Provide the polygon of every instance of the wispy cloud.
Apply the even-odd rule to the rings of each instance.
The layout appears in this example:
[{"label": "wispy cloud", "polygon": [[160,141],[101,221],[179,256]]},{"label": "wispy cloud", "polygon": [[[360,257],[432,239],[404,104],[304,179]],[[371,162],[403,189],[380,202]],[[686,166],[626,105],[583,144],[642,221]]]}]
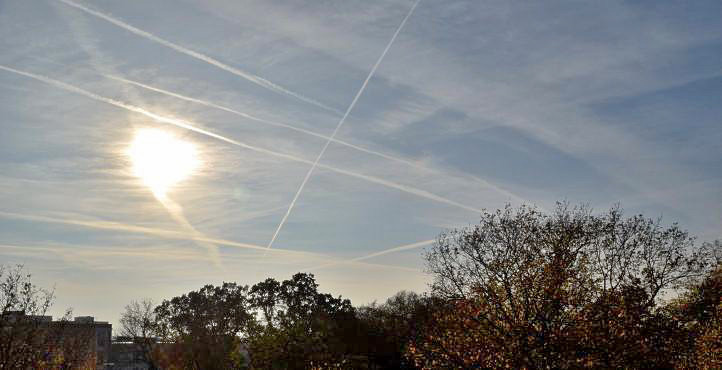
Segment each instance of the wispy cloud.
[{"label": "wispy cloud", "polygon": [[14,254],[29,256],[45,255],[46,258],[48,253],[52,253],[64,257],[65,261],[72,263],[77,261],[83,256],[88,256],[105,258],[112,257],[136,257],[145,259],[164,260],[175,260],[196,261],[205,257],[201,254],[177,250],[170,251],[166,249],[161,250],[157,248],[128,248],[91,246],[50,244],[41,246],[35,245],[20,245],[0,244],[0,249],[10,250]]},{"label": "wispy cloud", "polygon": [[[33,215],[11,212],[0,211],[0,217],[10,218],[47,223],[62,224],[83,227],[145,234],[165,238],[183,240],[197,240],[232,247],[255,250],[265,251],[265,247],[252,244],[192,235],[183,232],[147,227],[108,221],[87,220],[71,219],[67,217],[61,218]],[[291,250],[277,249],[280,253],[287,253],[303,255],[313,255],[315,254]]]},{"label": "wispy cloud", "polygon": [[292,91],[261,77],[228,65],[204,54],[189,49],[164,39],[146,31],[139,29],[111,16],[77,3],[67,0],[57,0],[63,3],[111,23],[141,37],[142,37],[170,48],[178,52],[197,59],[247,80],[253,83],[272,91],[290,96],[299,100],[329,111],[339,113],[337,110],[313,99]]},{"label": "wispy cloud", "polygon": [[408,250],[415,249],[427,246],[432,244],[437,240],[432,239],[399,246],[393,247],[356,258],[334,262],[313,267],[304,269],[304,271],[309,271],[321,269],[346,264],[351,264],[376,257]]},{"label": "wispy cloud", "polygon": [[195,242],[206,249],[210,258],[217,267],[223,270],[224,269],[219,252],[218,248],[215,244],[205,241],[209,239],[192,225],[184,215],[182,207],[177,203],[165,195],[155,196],[161,204],[165,207],[171,216],[181,227],[187,231]]},{"label": "wispy cloud", "polygon": [[393,44],[398,35],[421,0],[417,0],[412,6],[398,27],[388,43],[368,74],[366,78],[336,126],[333,132],[324,145],[303,179],[290,204],[287,210],[268,244],[268,248],[270,249],[284,225],[304,188],[316,167],[340,129],[343,125],[350,112],[352,111],[359,98],[363,93],[366,87],[389,50]]},{"label": "wispy cloud", "polygon": [[253,121],[272,126],[285,128],[308,135],[323,139],[369,154],[425,170],[430,170],[429,168],[417,162],[391,155],[375,150],[365,148],[333,137],[285,123],[263,119],[241,111],[229,107],[205,100],[191,97],[125,78],[111,75],[106,75],[105,77],[143,88],[152,91],[187,101],[224,111]]},{"label": "wispy cloud", "polygon": [[[205,100],[191,97],[125,78],[111,75],[105,77],[126,83],[183,100],[192,102],[231,113],[250,120],[273,126],[281,127],[285,128],[323,139],[369,154],[417,168],[426,171],[434,173],[448,173],[448,171],[438,170],[422,164],[416,161],[406,159],[391,155],[375,150],[368,149],[337,138],[325,135],[288,124],[280,122],[263,119],[237,110],[232,108]],[[517,194],[511,192],[487,180],[476,177],[475,180],[480,182],[485,186],[498,193],[510,198],[524,202],[528,201]],[[324,166],[317,163],[316,166]],[[472,209],[475,213],[478,209]],[[334,169],[326,168],[332,171]]]},{"label": "wispy cloud", "polygon": [[146,116],[159,122],[166,123],[214,138],[233,145],[257,152],[293,161],[307,164],[328,170],[392,188],[411,194],[457,207],[479,214],[481,210],[434,194],[420,189],[371,176],[307,160],[294,155],[279,152],[247,144],[201,128],[191,122],[154,113],[143,108],[93,93],[73,85],[41,75],[16,69],[8,66],[0,65],[0,69],[50,84],[59,88],[79,94],[83,96]]},{"label": "wispy cloud", "polygon": [[[698,57],[688,53],[699,48],[718,49],[719,29],[703,13],[705,8],[720,9],[712,1],[690,10],[700,18],[681,18],[682,11],[667,2],[653,15],[634,4],[614,1],[608,4],[584,3],[571,8],[560,5],[541,8],[531,5],[515,8],[502,1],[483,3],[471,1],[453,1],[453,5],[429,4],[419,16],[434,21],[409,31],[404,44],[399,47],[399,57],[385,64],[381,76],[387,80],[385,87],[403,87],[429,98],[439,105],[472,117],[464,132],[473,132],[481,121],[512,128],[532,137],[550,149],[560,151],[603,173],[611,181],[622,183],[638,192],[635,196],[646,197],[648,187],[689,178],[688,167],[652,154],[668,153],[664,145],[600,119],[590,113],[586,104],[613,96],[633,95],[643,91],[653,91],[673,80],[689,80],[690,76],[709,76],[719,72],[719,64],[705,62],[710,56]],[[275,3],[269,6],[257,1],[255,6],[269,12],[280,26],[274,30],[278,38],[290,38],[303,47],[331,55],[358,70],[363,68],[356,53],[360,50],[368,51],[377,39],[356,31],[363,28],[376,29],[387,20],[378,16],[359,19],[355,13],[336,14],[320,6],[308,8],[301,15],[295,7]],[[226,4],[221,15],[217,9],[204,8],[228,21],[256,24],[246,11]],[[373,106],[377,119],[365,124],[383,126],[393,110],[382,112],[378,106]],[[592,37],[578,19],[588,19],[598,26],[599,33]],[[625,176],[641,168],[647,169],[644,176]],[[382,12],[399,6],[395,3],[378,6]],[[559,16],[559,21],[552,24],[545,22],[551,16]],[[347,22],[357,22],[353,28],[339,27]],[[703,69],[689,68],[690,63],[704,65]],[[665,203],[665,199],[645,199],[649,201]],[[664,20],[668,17],[676,19],[674,25]],[[667,174],[684,174],[668,178]],[[514,145],[513,139],[503,144]]]},{"label": "wispy cloud", "polygon": [[[264,246],[208,237],[200,234],[190,234],[186,232],[182,232],[120,223],[116,222],[93,220],[81,220],[65,218],[59,218],[0,211],[0,217],[47,223],[60,224],[82,227],[144,234],[164,238],[179,240],[186,240],[257,251],[267,253],[268,249]],[[344,261],[337,258],[322,254],[296,250],[275,248],[270,251],[278,255],[285,255],[314,260],[320,260],[330,262],[338,262],[345,263]],[[415,269],[399,266],[361,263],[356,265],[364,267],[398,269],[408,271],[417,271]],[[264,261],[269,262],[265,258]]]},{"label": "wispy cloud", "polygon": [[[141,294],[163,299],[209,282],[233,279],[245,285],[266,277],[286,278],[290,270],[311,266],[323,288],[358,302],[382,299],[401,289],[423,290],[430,276],[414,270],[424,264],[419,252],[442,230],[472,224],[482,209],[495,209],[507,202],[549,206],[561,198],[603,209],[620,200],[627,211],[678,221],[703,241],[720,237],[720,190],[721,42],[720,1],[700,0],[691,5],[662,0],[653,6],[625,1],[558,3],[458,0],[419,3],[335,136],[331,134],[415,0],[326,2],[280,0],[147,2],[73,0],[0,2],[0,66],[0,85],[0,204],[3,212],[49,217],[55,221],[0,216],[0,241],[4,263],[25,262],[45,287],[58,283],[60,301],[112,321],[119,307]],[[192,228],[183,228],[133,175],[125,150],[136,128],[157,127],[194,141],[204,163],[195,175],[173,189],[171,196]],[[329,143],[270,250],[267,245],[323,145]],[[205,250],[214,244],[227,273],[220,270]],[[90,298],[110,289],[117,293],[102,302]]]}]

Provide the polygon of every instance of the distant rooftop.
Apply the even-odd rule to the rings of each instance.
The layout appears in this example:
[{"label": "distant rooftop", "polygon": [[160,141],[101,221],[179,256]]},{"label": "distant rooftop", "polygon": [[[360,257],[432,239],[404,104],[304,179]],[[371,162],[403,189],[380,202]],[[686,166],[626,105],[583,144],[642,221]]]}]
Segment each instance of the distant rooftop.
[{"label": "distant rooftop", "polygon": [[[53,322],[53,317],[49,315],[26,315],[25,311],[19,310],[15,310],[13,311],[6,311],[2,313],[2,316],[8,317],[12,320],[17,320],[22,317],[27,319],[34,320],[41,322]],[[77,324],[92,324],[109,325],[108,321],[95,321],[94,316],[77,316],[71,321]],[[57,320],[54,322],[59,322],[63,320]]]}]

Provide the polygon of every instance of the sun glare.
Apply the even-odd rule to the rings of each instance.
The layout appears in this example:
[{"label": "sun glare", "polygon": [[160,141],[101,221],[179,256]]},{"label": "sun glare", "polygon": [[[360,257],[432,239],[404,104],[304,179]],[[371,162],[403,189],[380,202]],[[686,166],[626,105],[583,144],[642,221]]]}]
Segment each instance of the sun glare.
[{"label": "sun glare", "polygon": [[137,131],[134,139],[128,150],[128,154],[132,162],[133,172],[145,185],[149,187],[155,196],[159,198],[165,198],[166,194],[174,185],[187,178],[197,169],[200,163],[195,146],[191,143],[180,139],[168,132],[157,129],[142,129]]}]

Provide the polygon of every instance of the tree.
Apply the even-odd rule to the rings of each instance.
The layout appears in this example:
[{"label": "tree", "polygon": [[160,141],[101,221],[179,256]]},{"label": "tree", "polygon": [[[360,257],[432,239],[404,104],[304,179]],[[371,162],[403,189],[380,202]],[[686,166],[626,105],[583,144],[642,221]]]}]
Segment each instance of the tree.
[{"label": "tree", "polygon": [[405,356],[417,367],[423,369],[448,368],[515,368],[514,356],[501,352],[505,349],[510,350],[511,345],[504,343],[507,338],[496,336],[497,333],[477,317],[487,309],[481,300],[458,299],[434,306],[431,322],[423,333],[417,337],[412,339],[406,349]]},{"label": "tree", "polygon": [[[672,319],[684,334],[677,345],[678,352],[680,353],[679,366],[689,368],[716,369],[722,367],[722,261],[721,256],[717,254],[716,268],[709,273],[700,281],[690,285],[684,293],[668,305],[667,310]],[[721,248],[720,242],[707,244],[714,252],[719,252]]]},{"label": "tree", "polygon": [[413,363],[407,360],[404,355],[409,343],[417,339],[422,332],[423,328],[431,324],[433,309],[440,303],[432,297],[420,295],[416,293],[407,291],[400,291],[380,305],[374,303],[357,309],[357,315],[362,325],[362,329],[366,338],[365,343],[370,363],[379,368],[399,369],[414,368]]},{"label": "tree", "polygon": [[96,331],[94,327],[89,325],[77,324],[70,320],[71,314],[69,309],[64,316],[59,320],[48,323],[44,323],[41,335],[45,334],[45,355],[41,364],[37,365],[37,368],[68,369],[82,369],[95,368],[98,364],[98,359],[94,350],[93,344],[96,339]]},{"label": "tree", "polygon": [[280,302],[281,284],[274,279],[269,278],[264,281],[256,284],[252,286],[249,293],[252,306],[256,309],[261,311],[265,323],[268,327],[273,328],[276,317],[276,309]]},{"label": "tree", "polygon": [[148,298],[139,302],[134,300],[125,306],[125,311],[121,314],[120,321],[120,335],[131,339],[135,344],[139,346],[143,355],[143,360],[149,367],[152,370],[157,368],[152,355],[159,336],[159,327],[153,301]]},{"label": "tree", "polygon": [[353,308],[349,300],[318,292],[318,286],[312,274],[297,273],[290,279],[279,283],[273,279],[268,279],[251,287],[251,300],[264,317],[266,325],[256,334],[249,338],[249,350],[253,367],[260,368],[277,368],[350,367],[355,339],[356,322]]},{"label": "tree", "polygon": [[667,365],[674,360],[663,349],[667,327],[655,327],[659,297],[667,290],[680,287],[703,274],[710,265],[710,256],[694,244],[694,239],[676,225],[664,228],[659,220],[647,219],[640,215],[624,218],[620,207],[614,207],[605,214],[594,216],[586,206],[573,207],[561,202],[550,215],[529,207],[510,208],[483,214],[479,226],[443,233],[426,256],[428,269],[434,276],[432,291],[449,302],[447,308],[437,313],[440,325],[411,347],[408,354],[420,366],[509,366],[517,368],[556,367],[613,367],[623,365],[642,355],[647,362],[639,366]]},{"label": "tree", "polygon": [[95,333],[82,327],[78,327],[68,320],[72,314],[69,309],[61,320],[52,322],[50,316],[45,316],[52,304],[55,297],[53,292],[39,287],[32,282],[31,275],[24,272],[21,265],[7,267],[0,264],[0,358],[0,368],[50,368],[60,367],[68,369],[96,364],[89,344]]},{"label": "tree", "polygon": [[222,286],[207,285],[198,290],[164,301],[154,310],[157,320],[157,328],[162,340],[175,344],[167,346],[158,360],[162,368],[207,369],[232,369],[245,367],[245,356],[242,341],[254,328],[256,324],[250,305],[247,286],[224,282]]},{"label": "tree", "polygon": [[30,274],[24,274],[22,266],[7,267],[0,265],[0,304],[2,311],[0,318],[0,368],[30,368],[42,362],[47,342],[47,337],[40,317],[44,315],[52,304],[54,297],[53,292],[38,287],[32,283]]}]

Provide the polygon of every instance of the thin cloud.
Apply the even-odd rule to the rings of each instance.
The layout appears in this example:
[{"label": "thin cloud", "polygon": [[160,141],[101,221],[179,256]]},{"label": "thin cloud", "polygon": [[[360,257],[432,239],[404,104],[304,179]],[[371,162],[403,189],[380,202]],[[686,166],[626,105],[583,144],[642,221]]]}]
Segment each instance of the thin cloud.
[{"label": "thin cloud", "polygon": [[292,200],[287,210],[269,242],[268,247],[270,249],[284,225],[309,179],[321,159],[329,146],[344,123],[347,117],[356,104],[359,98],[363,93],[368,83],[373,76],[397,37],[418,4],[421,0],[417,0],[412,6],[406,16],[405,16],[367,76],[359,90],[339,121],[332,134],[325,144],[308,171]]},{"label": "thin cloud", "polygon": [[394,247],[363,256],[347,260],[339,261],[304,269],[306,271],[314,270],[336,266],[344,264],[355,263],[365,260],[384,255],[427,246],[432,244],[437,240],[433,239],[418,242]]},{"label": "thin cloud", "polygon": [[198,244],[207,250],[210,258],[217,267],[225,271],[221,260],[218,247],[214,244],[203,240],[207,237],[197,230],[188,220],[185,216],[182,207],[176,202],[165,196],[156,196],[156,198],[164,207],[175,221],[190,234],[193,240]]},{"label": "thin cloud", "polygon": [[[439,172],[416,162],[369,149],[335,138],[315,132],[284,123],[264,119],[215,103],[209,101],[191,97],[125,78],[112,75],[104,75],[104,77],[126,83],[169,96],[228,112],[250,120],[278,127],[286,128],[312,136],[320,138],[369,154],[374,155],[431,172]],[[527,200],[485,180],[474,176],[474,180],[480,182],[485,186],[503,195],[522,201]],[[474,208],[474,212],[479,211]]]},{"label": "thin cloud", "polygon": [[189,122],[182,120],[164,116],[148,111],[140,107],[125,103],[121,101],[105,97],[88,91],[73,85],[45,76],[16,69],[8,66],[0,65],[0,69],[44,82],[65,90],[70,91],[85,96],[94,100],[99,101],[140,114],[144,115],[160,122],[167,123],[212,137],[225,142],[244,147],[251,147],[244,144],[226,137],[202,129],[195,126]]},{"label": "thin cloud", "polygon": [[478,214],[482,213],[483,210],[448,199],[437,195],[430,192],[405,185],[396,183],[376,177],[362,174],[319,163],[316,167],[358,178],[367,181],[375,183],[421,197],[456,207]]},{"label": "thin cloud", "polygon": [[[16,219],[28,221],[67,225],[99,229],[136,233],[154,236],[168,239],[197,241],[237,248],[261,251],[265,254],[269,250],[264,246],[208,237],[200,235],[190,235],[184,232],[139,226],[107,221],[101,221],[81,220],[66,218],[59,218],[0,211],[0,217]],[[322,254],[304,251],[274,248],[271,252],[281,255],[287,255],[331,262],[340,262],[337,258]],[[416,271],[407,267],[390,265],[365,263],[354,263],[359,266],[374,268],[384,268],[408,271]]]},{"label": "thin cloud", "polygon": [[272,126],[285,128],[323,139],[369,154],[374,155],[411,166],[429,171],[430,169],[420,164],[413,161],[393,156],[377,151],[369,149],[335,138],[288,124],[280,122],[267,120],[215,103],[209,101],[191,97],[156,87],[136,81],[113,75],[104,75],[104,77],[126,83],[165,95],[170,96],[227,112],[254,121]]},{"label": "thin cloud", "polygon": [[211,65],[245,79],[262,87],[280,94],[287,95],[320,108],[337,113],[341,113],[339,111],[313,99],[287,89],[261,77],[228,65],[206,55],[186,48],[171,42],[148,32],[135,27],[101,12],[88,8],[83,5],[67,0],[58,0],[58,1],[113,24],[141,37],[160,44],[181,53],[207,63]]},{"label": "thin cloud", "polygon": [[[137,113],[144,115],[159,122],[166,123],[208,136],[242,148],[292,161],[313,165],[315,162],[293,155],[278,152],[254,146],[199,128],[192,122],[156,114],[143,108],[93,93],[73,85],[41,75],[16,69],[8,66],[0,65],[0,69],[30,78],[85,96],[94,100],[102,102]],[[376,177],[338,168],[333,166],[316,163],[316,167],[358,178],[363,180],[399,190],[411,194],[450,205],[476,213],[481,213],[482,210],[459,203],[423,190],[406,185],[399,184]]]},{"label": "thin cloud", "polygon": [[[66,218],[58,218],[10,212],[0,211],[0,217],[47,223],[62,224],[83,227],[110,230],[128,232],[150,235],[163,238],[181,240],[198,240],[221,245],[239,248],[263,251],[265,247],[252,244],[236,242],[227,240],[190,235],[184,232],[139,226],[107,221],[101,221],[81,220]],[[317,255],[312,253],[281,249],[277,250],[286,253],[315,256]]]},{"label": "thin cloud", "polygon": [[59,247],[57,246],[34,246],[18,245],[0,244],[0,249],[5,249],[16,250],[15,254],[32,255],[39,253],[45,254],[49,252],[65,257],[69,254],[80,255],[105,256],[118,256],[150,258],[167,260],[171,259],[176,260],[183,260],[196,261],[204,256],[195,253],[190,253],[182,251],[174,251],[170,253],[167,251],[150,250],[144,247],[142,250],[126,248],[112,248],[104,247],[100,248],[92,247],[80,247],[76,245]]}]

